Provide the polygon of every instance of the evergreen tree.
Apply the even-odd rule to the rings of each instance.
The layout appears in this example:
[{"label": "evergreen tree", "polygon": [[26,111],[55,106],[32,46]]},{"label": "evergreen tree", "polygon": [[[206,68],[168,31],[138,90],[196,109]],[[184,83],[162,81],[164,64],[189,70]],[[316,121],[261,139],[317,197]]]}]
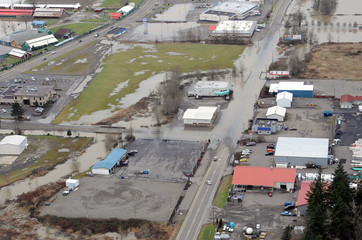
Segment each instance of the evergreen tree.
[{"label": "evergreen tree", "polygon": [[291,238],[291,233],[292,229],[289,225],[285,227],[284,228],[283,233],[281,239],[282,240],[290,240]]},{"label": "evergreen tree", "polygon": [[306,232],[304,239],[309,240],[326,239],[326,230],[325,225],[327,218],[326,192],[326,183],[321,179],[322,169],[319,170],[318,178],[310,184],[310,190],[307,194],[308,200],[308,206],[306,214],[306,221],[307,225]]},{"label": "evergreen tree", "polygon": [[336,237],[342,239],[350,239],[353,235],[353,226],[352,222],[353,218],[352,204],[353,198],[353,193],[349,185],[349,181],[348,176],[343,167],[342,163],[339,163],[334,173],[334,178],[328,189],[328,193],[327,197],[328,201],[328,205],[330,209],[331,215],[331,233]]},{"label": "evergreen tree", "polygon": [[11,112],[11,116],[15,118],[17,120],[19,120],[20,116],[22,116],[24,113],[24,111],[22,107],[19,103],[13,103],[12,106]]}]

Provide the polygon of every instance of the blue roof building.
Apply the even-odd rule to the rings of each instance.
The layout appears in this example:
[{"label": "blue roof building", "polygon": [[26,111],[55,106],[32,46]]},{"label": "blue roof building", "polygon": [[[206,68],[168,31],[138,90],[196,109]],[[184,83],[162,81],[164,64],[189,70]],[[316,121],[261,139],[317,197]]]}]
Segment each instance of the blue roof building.
[{"label": "blue roof building", "polygon": [[32,21],[32,26],[35,28],[41,28],[47,25],[47,22],[45,21],[36,20]]},{"label": "blue roof building", "polygon": [[116,148],[103,160],[96,163],[92,168],[92,173],[95,174],[99,174],[108,175],[114,170],[117,165],[119,165],[120,161],[126,156],[127,150],[119,148]]}]

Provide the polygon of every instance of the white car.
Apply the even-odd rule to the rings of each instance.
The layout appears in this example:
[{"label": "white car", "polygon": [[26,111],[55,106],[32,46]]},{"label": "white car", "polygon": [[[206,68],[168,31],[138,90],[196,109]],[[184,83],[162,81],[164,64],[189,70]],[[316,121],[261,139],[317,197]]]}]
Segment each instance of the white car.
[{"label": "white car", "polygon": [[40,113],[42,113],[44,110],[44,108],[39,107],[35,109],[35,112]]},{"label": "white car", "polygon": [[208,181],[207,179],[206,184],[211,185],[212,183],[209,179]]},{"label": "white car", "polygon": [[2,109],[2,112],[5,113],[8,111],[6,109]]},{"label": "white car", "polygon": [[51,54],[55,54],[57,52],[53,51],[52,50]]}]

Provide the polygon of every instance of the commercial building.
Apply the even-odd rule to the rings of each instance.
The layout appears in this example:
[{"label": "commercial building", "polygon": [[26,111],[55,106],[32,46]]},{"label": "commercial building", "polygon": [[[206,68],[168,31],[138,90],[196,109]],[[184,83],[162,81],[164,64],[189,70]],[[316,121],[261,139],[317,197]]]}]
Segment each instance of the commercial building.
[{"label": "commercial building", "polygon": [[10,135],[12,136],[7,136],[1,140],[0,145],[0,155],[20,155],[27,147],[27,137],[19,135]]},{"label": "commercial building", "polygon": [[210,31],[209,32],[211,36],[224,36],[243,37],[251,37],[253,34],[256,27],[257,22],[255,21],[232,21],[228,20],[226,21],[220,21],[216,27],[216,28]]},{"label": "commercial building", "polygon": [[92,173],[95,174],[108,175],[112,173],[115,169],[116,167],[120,165],[120,163],[126,156],[126,154],[127,150],[119,148],[116,148],[103,160],[96,163],[92,168]]},{"label": "commercial building", "polygon": [[356,97],[346,94],[347,95],[342,95],[340,99],[340,108],[349,109],[353,108],[353,105],[362,105],[362,96],[356,96]]},{"label": "commercial building", "polygon": [[292,93],[293,95],[293,97],[308,97],[312,98],[313,96],[313,92],[314,86],[312,85],[304,85],[304,82],[278,82],[280,83],[272,84],[270,85],[269,89],[269,93],[278,93],[286,91]]},{"label": "commercial building", "polygon": [[284,120],[286,113],[286,108],[278,106],[275,106],[268,108],[266,115],[266,118],[271,119],[277,119],[279,121],[284,121]]},{"label": "commercial building", "polygon": [[279,137],[276,145],[275,152],[275,164],[281,164],[286,163],[289,167],[296,166],[306,166],[306,164],[313,164],[321,166],[328,166],[328,158],[329,140],[326,138],[307,138],[285,137]]},{"label": "commercial building", "polygon": [[9,52],[9,56],[21,59],[27,58],[31,57],[31,54],[25,51],[18,49],[13,48],[11,52]]},{"label": "commercial building", "polygon": [[285,92],[282,92],[278,93],[276,98],[277,106],[283,107],[286,108],[292,107],[291,106],[293,99],[293,94],[289,92],[283,91]]},{"label": "commercial building", "polygon": [[7,89],[0,95],[0,104],[12,104],[16,102],[26,105],[33,106],[43,106],[47,104],[51,100],[54,95],[54,87],[46,85],[25,85],[20,88],[16,85],[12,85]]},{"label": "commercial building", "polygon": [[52,35],[48,35],[41,37],[29,40],[22,44],[22,49],[25,50],[33,50],[37,49],[58,43],[58,40],[51,34]]},{"label": "commercial building", "polygon": [[237,1],[233,2],[227,2],[229,1],[225,2],[222,2],[219,4],[207,10],[200,15],[200,21],[212,21],[216,22],[230,20],[241,20],[252,14],[253,10],[255,10],[258,8],[258,4],[256,4],[248,2],[241,2]]},{"label": "commercial building", "polygon": [[289,191],[293,189],[294,187],[296,176],[296,169],[288,168],[261,167],[254,166],[235,166],[234,171],[232,182],[232,187],[233,191],[237,192],[252,191],[263,191],[268,192],[277,189]]},{"label": "commercial building", "polygon": [[212,125],[217,116],[218,111],[218,107],[198,107],[198,109],[187,109],[184,114],[183,117],[184,125],[208,126]]},{"label": "commercial building", "polygon": [[54,37],[58,39],[67,39],[72,37],[76,34],[70,29],[62,28],[58,30],[54,33]]},{"label": "commercial building", "polygon": [[253,123],[251,130],[254,132],[258,134],[272,134],[277,132],[281,130],[282,128],[282,124],[278,123],[278,119],[260,118],[256,118]]},{"label": "commercial building", "polygon": [[107,32],[107,37],[110,38],[119,36],[127,31],[127,29],[125,28],[119,27],[117,27]]}]

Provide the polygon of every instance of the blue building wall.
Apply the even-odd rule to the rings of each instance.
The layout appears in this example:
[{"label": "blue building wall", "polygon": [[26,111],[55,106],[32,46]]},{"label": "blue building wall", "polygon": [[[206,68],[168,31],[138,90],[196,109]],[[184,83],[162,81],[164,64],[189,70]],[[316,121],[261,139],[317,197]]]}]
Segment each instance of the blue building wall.
[{"label": "blue building wall", "polygon": [[[299,97],[312,98],[313,96],[313,91],[309,91],[295,90],[289,90],[286,92],[289,92],[293,94],[293,97]],[[279,90],[278,93],[286,91],[286,90]]]}]

